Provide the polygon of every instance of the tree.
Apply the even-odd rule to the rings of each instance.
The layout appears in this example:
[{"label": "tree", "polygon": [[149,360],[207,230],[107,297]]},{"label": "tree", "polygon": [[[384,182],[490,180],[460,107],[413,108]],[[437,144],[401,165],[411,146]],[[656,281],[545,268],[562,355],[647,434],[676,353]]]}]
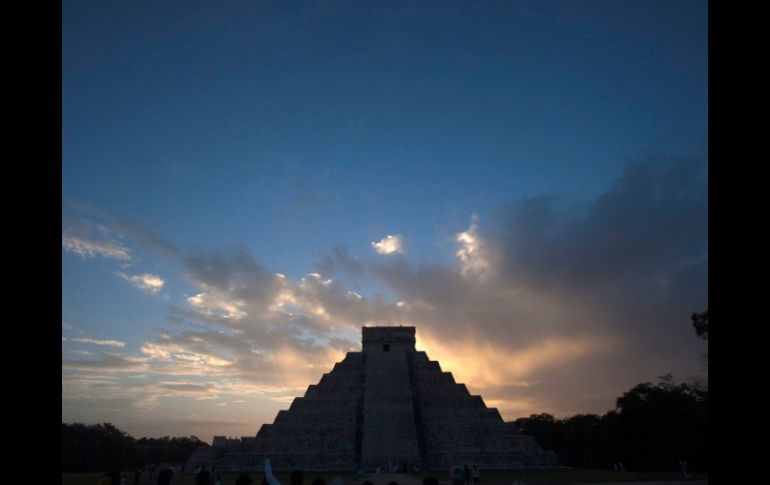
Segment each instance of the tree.
[{"label": "tree", "polygon": [[[698,336],[705,340],[708,340],[708,310],[701,313],[692,313],[691,318],[697,336]],[[707,366],[708,364],[708,352],[703,354],[703,358]]]},{"label": "tree", "polygon": [[554,451],[563,465],[592,468],[611,468],[614,463],[623,462],[627,469],[654,471],[677,471],[681,460],[686,460],[691,470],[708,471],[707,435],[708,413],[708,388],[697,382],[693,384],[677,383],[670,373],[660,377],[658,382],[638,384],[617,398],[615,409],[601,416],[589,414],[556,419],[551,414],[537,414],[514,421],[521,433],[533,436],[543,448]]},{"label": "tree", "polygon": [[708,340],[708,310],[701,313],[693,313],[691,317],[696,334],[704,340]]}]

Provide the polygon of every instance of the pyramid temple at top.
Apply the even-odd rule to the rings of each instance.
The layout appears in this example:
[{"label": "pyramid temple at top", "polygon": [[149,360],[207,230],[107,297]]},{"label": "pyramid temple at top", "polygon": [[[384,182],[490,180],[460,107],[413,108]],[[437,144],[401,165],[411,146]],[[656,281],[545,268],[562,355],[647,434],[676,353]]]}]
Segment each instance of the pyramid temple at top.
[{"label": "pyramid temple at top", "polygon": [[231,454],[230,467],[227,459],[219,460],[223,468],[260,468],[265,458],[269,458],[275,470],[301,470],[368,471],[396,469],[402,471],[447,469],[458,464],[474,464],[483,469],[505,469],[523,467],[543,467],[559,465],[555,453],[541,449],[533,437],[520,434],[512,422],[504,422],[496,408],[487,407],[479,395],[471,395],[464,384],[456,383],[451,373],[442,371],[438,362],[430,360],[425,352],[415,350],[415,327],[363,327],[362,352],[351,352],[315,385],[310,385],[304,396],[294,399],[288,410],[280,410],[273,424],[263,424],[246,461],[243,453]]}]

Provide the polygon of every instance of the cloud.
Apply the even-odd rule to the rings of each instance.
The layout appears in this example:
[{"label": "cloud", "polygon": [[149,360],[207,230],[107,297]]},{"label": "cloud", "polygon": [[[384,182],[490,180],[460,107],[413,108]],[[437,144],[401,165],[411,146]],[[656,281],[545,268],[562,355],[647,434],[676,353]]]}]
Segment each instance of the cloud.
[{"label": "cloud", "polygon": [[218,316],[225,319],[240,320],[248,314],[242,310],[245,302],[237,300],[230,300],[220,295],[214,295],[206,293],[199,293],[186,299],[188,304],[201,314],[207,316]]},{"label": "cloud", "polygon": [[127,261],[131,260],[130,252],[128,248],[122,246],[117,243],[103,240],[99,241],[90,240],[73,236],[62,235],[62,248],[78,255],[84,259],[99,256],[112,259]]},{"label": "cloud", "polygon": [[490,257],[483,241],[477,231],[477,222],[478,218],[474,214],[470,227],[466,230],[457,234],[455,238],[460,247],[456,253],[460,266],[460,273],[464,276],[469,276],[484,277],[491,269]]},{"label": "cloud", "polygon": [[347,248],[343,246],[337,246],[328,254],[324,255],[322,259],[316,266],[320,273],[326,275],[333,275],[336,273],[344,274],[354,281],[362,277],[364,270],[364,265],[354,256],[350,255]]},{"label": "cloud", "polygon": [[111,353],[104,353],[96,359],[83,360],[62,359],[62,369],[93,371],[108,371],[131,372],[141,371],[146,369],[146,360],[135,356],[128,356]]},{"label": "cloud", "polygon": [[67,331],[76,334],[78,337],[62,337],[62,342],[71,342],[119,348],[125,347],[125,342],[112,339],[97,339],[93,338],[86,333],[72,325],[62,322],[62,332]]},{"label": "cloud", "polygon": [[114,340],[101,340],[95,339],[88,337],[78,337],[74,338],[70,338],[62,339],[68,341],[72,342],[90,344],[102,346],[106,346],[122,348],[126,346],[125,342]]},{"label": "cloud", "polygon": [[137,287],[151,293],[158,293],[164,285],[164,280],[158,275],[147,273],[131,276],[119,272],[115,275],[132,283]]},{"label": "cloud", "polygon": [[[359,270],[372,283],[384,284],[397,300],[394,304],[318,292],[318,296],[331,319],[350,323],[415,324],[424,349],[468,380],[470,387],[497,396],[501,402],[519,403],[506,409],[523,411],[523,402],[533,403],[532,412],[602,412],[611,407],[615,397],[630,386],[669,371],[686,376],[697,371],[697,356],[702,344],[692,334],[688,319],[693,310],[707,308],[707,165],[705,160],[645,160],[630,164],[607,191],[581,209],[554,195],[519,199],[490,213],[483,228],[479,217],[472,218],[469,228],[454,236],[458,246],[455,264],[425,264],[416,266],[405,260],[373,262]],[[505,382],[524,381],[536,383],[525,390],[509,386]],[[330,273],[341,257],[324,260]],[[337,267],[344,272],[344,259]]]},{"label": "cloud", "polygon": [[403,253],[402,244],[402,236],[398,235],[388,235],[382,239],[378,242],[372,242],[371,245],[375,250],[379,254],[385,255],[395,253]]},{"label": "cloud", "polygon": [[[74,234],[82,238],[86,237],[97,230],[102,236],[123,238],[130,237],[134,242],[143,247],[163,255],[180,256],[180,251],[178,247],[142,225],[132,221],[128,221],[110,211],[80,203],[68,201],[64,207],[67,213],[63,224],[67,229],[67,234]],[[87,215],[91,220],[86,220],[79,218],[73,218],[71,212]]]},{"label": "cloud", "polygon": [[[172,396],[199,399],[253,396],[277,402],[303,393],[306,386],[315,382],[349,351],[359,349],[361,325],[416,325],[418,346],[509,419],[536,412],[550,412],[560,416],[583,412],[603,412],[613,407],[615,398],[631,386],[670,371],[685,378],[698,370],[698,356],[705,344],[693,335],[688,315],[708,306],[707,169],[706,160],[643,160],[629,165],[611,186],[588,204],[578,206],[554,195],[522,198],[471,219],[467,228],[456,228],[454,258],[444,263],[418,264],[405,257],[360,260],[338,245],[316,264],[316,271],[296,280],[263,267],[245,248],[179,253],[187,281],[197,289],[176,312],[195,323],[192,329],[180,326],[164,330],[142,345],[136,355],[62,361],[68,372],[120,375],[123,383],[138,371],[156,380],[142,395],[131,394],[134,404],[153,406]],[[401,251],[401,236],[389,236],[372,245],[380,254],[396,237]],[[90,395],[104,382],[80,382],[82,395]],[[115,391],[115,396],[128,396],[127,391]]]}]

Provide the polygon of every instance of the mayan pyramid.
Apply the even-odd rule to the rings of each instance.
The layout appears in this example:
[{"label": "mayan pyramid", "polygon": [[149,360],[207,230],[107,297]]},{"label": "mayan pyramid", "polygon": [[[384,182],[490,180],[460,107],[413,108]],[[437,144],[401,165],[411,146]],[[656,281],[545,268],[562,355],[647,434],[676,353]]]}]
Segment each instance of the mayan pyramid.
[{"label": "mayan pyramid", "polygon": [[481,396],[471,395],[464,384],[456,383],[451,373],[442,371],[438,362],[430,360],[426,353],[415,349],[415,327],[363,327],[362,352],[351,352],[315,385],[310,385],[304,396],[295,399],[288,410],[280,410],[273,424],[263,424],[256,437],[256,452],[248,461],[257,467],[268,457],[276,470],[355,471],[395,470],[404,471],[447,469],[456,464],[474,464],[483,469],[500,469],[555,466],[559,462],[552,452],[542,450],[532,437],[519,434],[513,424],[504,422],[496,408],[487,408]]}]

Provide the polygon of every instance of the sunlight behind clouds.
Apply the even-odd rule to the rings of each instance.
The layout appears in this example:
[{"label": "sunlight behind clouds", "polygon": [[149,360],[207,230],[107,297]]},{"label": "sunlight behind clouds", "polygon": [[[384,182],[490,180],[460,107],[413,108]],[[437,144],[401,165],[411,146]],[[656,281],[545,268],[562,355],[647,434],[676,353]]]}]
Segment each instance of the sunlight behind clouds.
[{"label": "sunlight behind clouds", "polygon": [[388,235],[377,242],[372,242],[371,245],[375,250],[378,254],[385,255],[395,253],[403,253],[402,244],[402,236],[398,235]]}]

